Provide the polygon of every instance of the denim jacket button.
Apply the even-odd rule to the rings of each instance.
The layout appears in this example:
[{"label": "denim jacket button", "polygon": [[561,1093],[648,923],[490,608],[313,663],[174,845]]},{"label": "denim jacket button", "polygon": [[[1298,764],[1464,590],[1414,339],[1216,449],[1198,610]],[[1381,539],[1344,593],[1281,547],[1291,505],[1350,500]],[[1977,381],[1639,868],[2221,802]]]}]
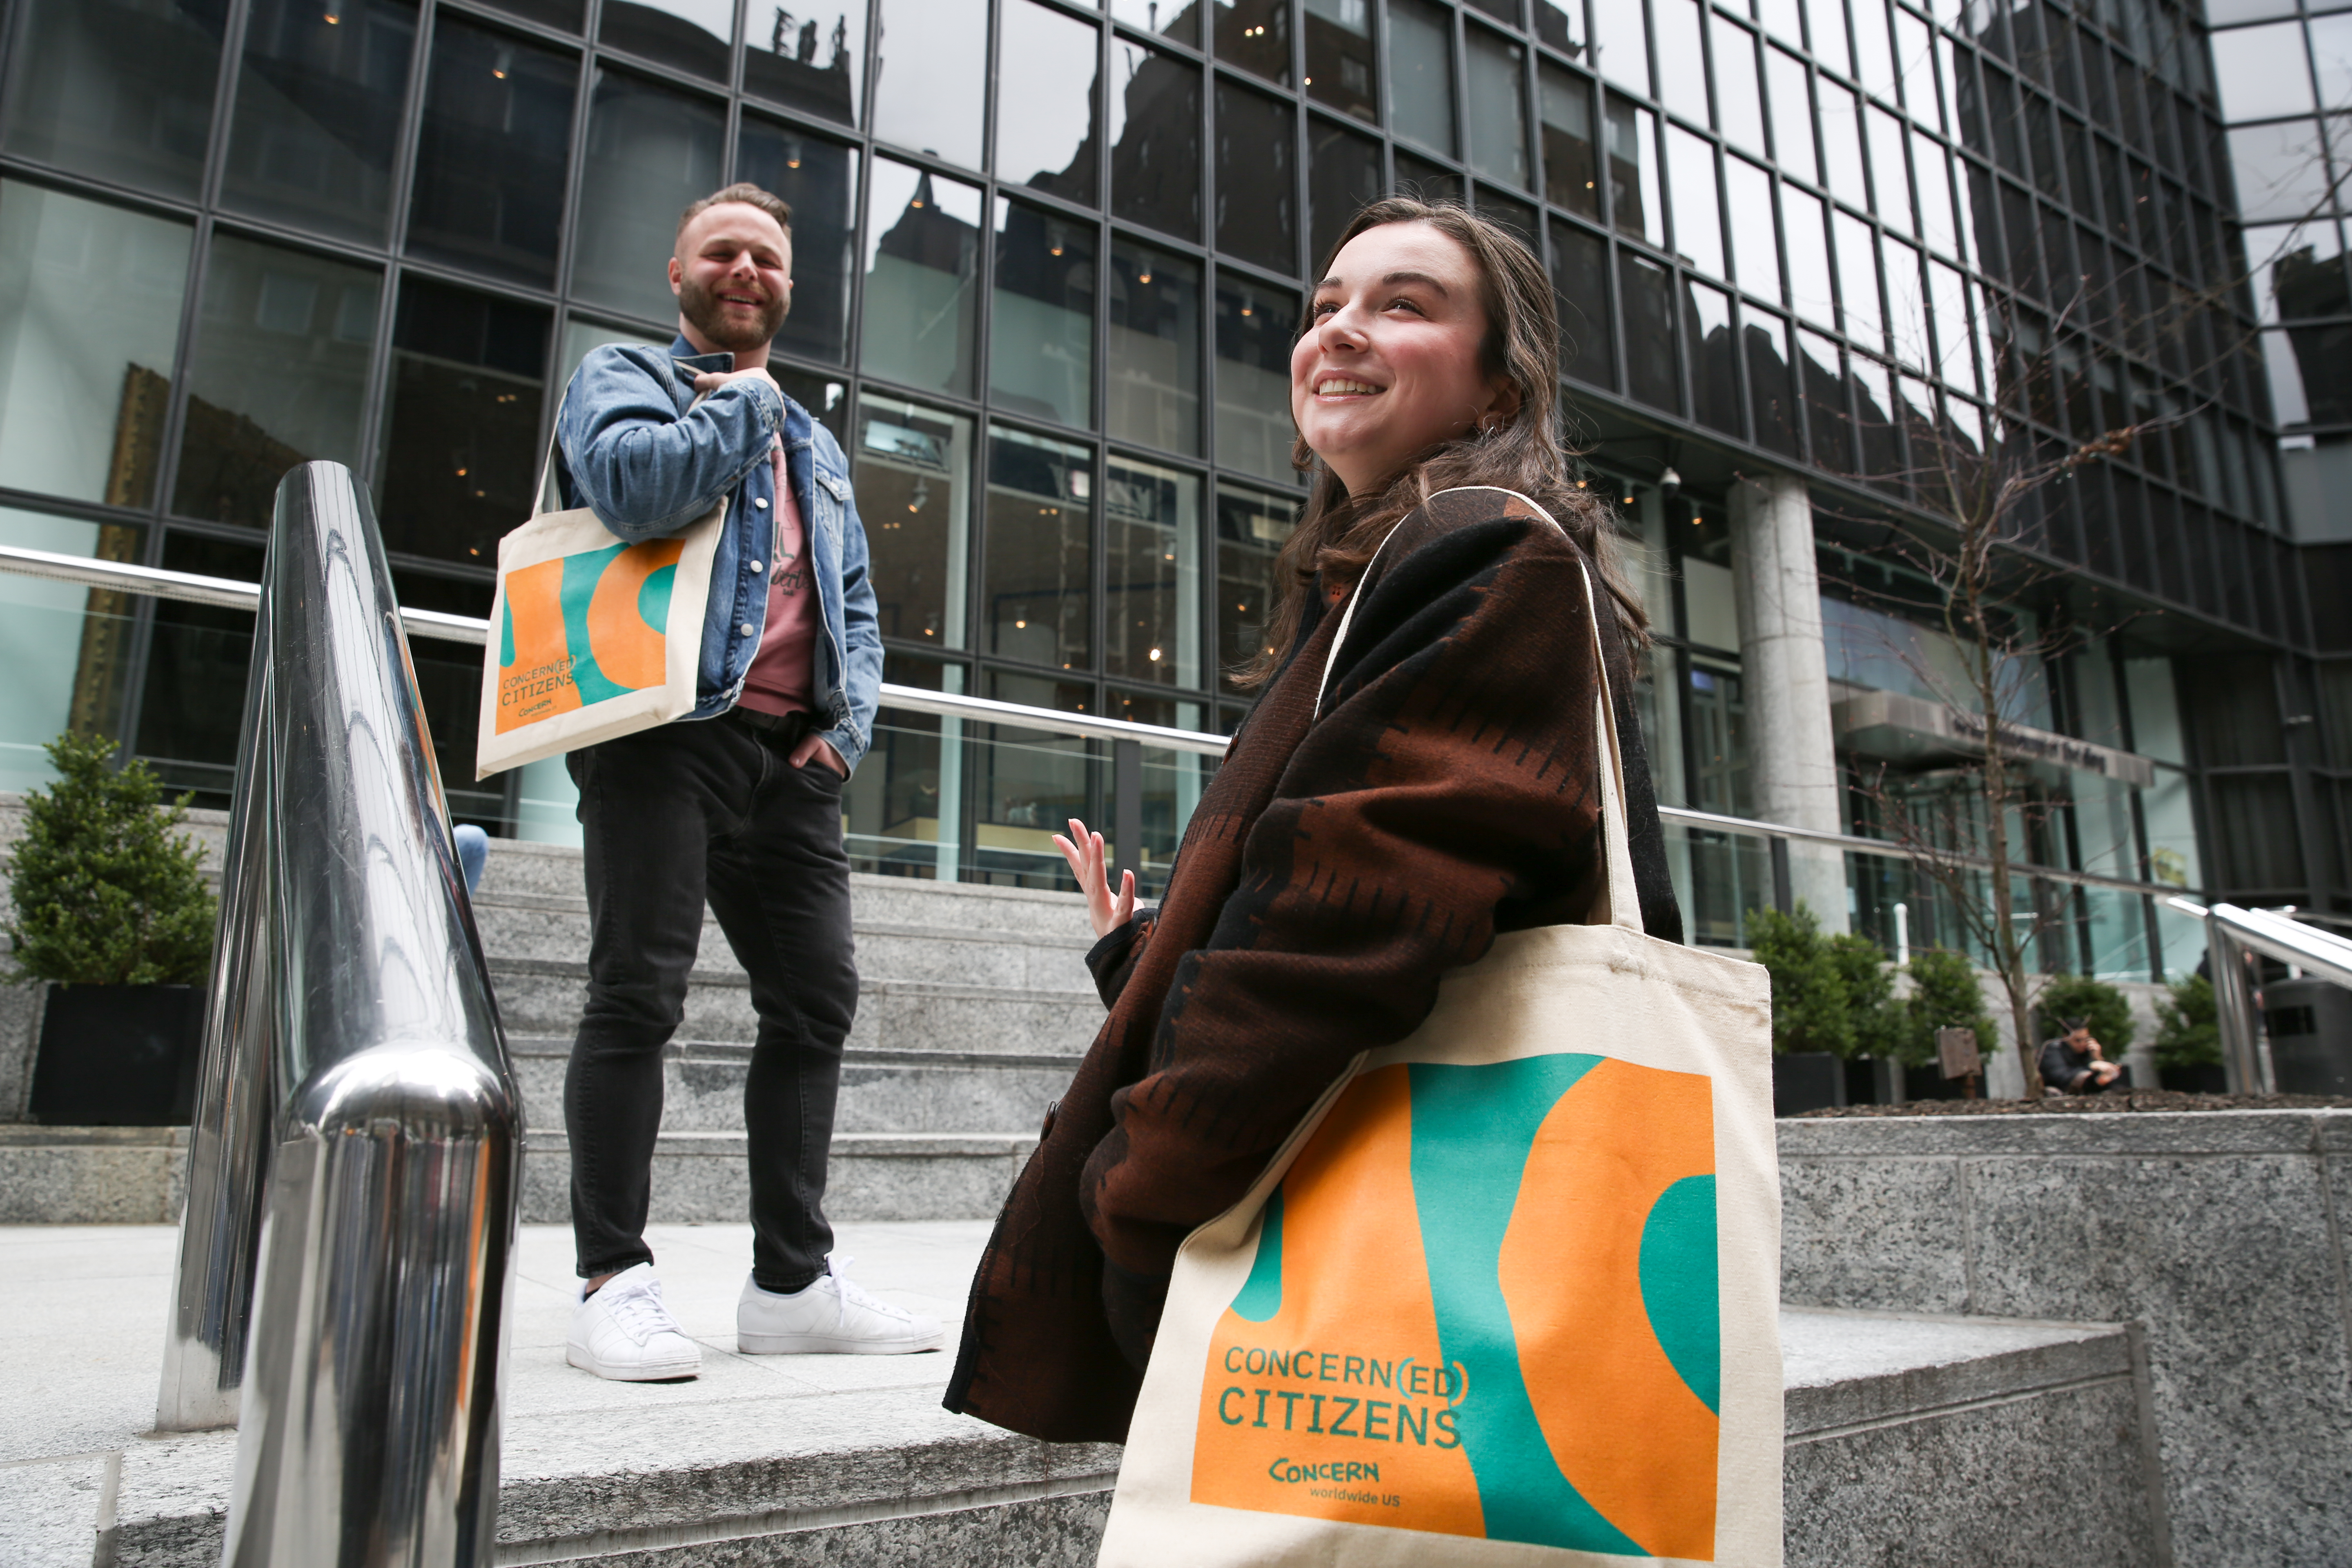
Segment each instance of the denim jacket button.
[{"label": "denim jacket button", "polygon": [[755,560],[749,563],[749,569],[755,574],[759,574],[764,572],[764,563]]},{"label": "denim jacket button", "polygon": [[755,507],[761,510],[767,510],[770,503],[765,498],[755,498],[753,503]]},{"label": "denim jacket button", "polygon": [[751,623],[741,623],[739,627],[740,635],[747,637],[753,635],[754,628]]}]

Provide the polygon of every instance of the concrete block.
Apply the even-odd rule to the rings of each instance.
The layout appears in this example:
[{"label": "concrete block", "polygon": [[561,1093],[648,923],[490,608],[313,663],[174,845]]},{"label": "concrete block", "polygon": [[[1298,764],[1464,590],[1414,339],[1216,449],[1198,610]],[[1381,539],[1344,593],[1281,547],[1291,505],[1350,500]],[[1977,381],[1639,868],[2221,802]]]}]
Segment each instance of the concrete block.
[{"label": "concrete block", "polygon": [[[1859,1161],[1784,1155],[1781,1160],[1783,1286],[1791,1302],[1948,1313],[1969,1310],[1959,1163],[1955,1160],[1895,1159]],[[1856,1246],[1855,1226],[1867,1226],[1867,1244]]]},{"label": "concrete block", "polygon": [[174,1223],[184,1194],[187,1130],[176,1128],[66,1128],[19,1124],[0,1127],[0,1224],[82,1225]]},{"label": "concrete block", "polygon": [[23,1122],[26,1121],[47,987],[46,982],[29,981],[0,984],[0,1124]]},{"label": "concrete block", "polygon": [[0,1559],[14,1568],[90,1568],[99,1548],[99,1515],[107,1497],[109,1473],[120,1461],[111,1454],[89,1453],[18,1466],[0,1467]]}]

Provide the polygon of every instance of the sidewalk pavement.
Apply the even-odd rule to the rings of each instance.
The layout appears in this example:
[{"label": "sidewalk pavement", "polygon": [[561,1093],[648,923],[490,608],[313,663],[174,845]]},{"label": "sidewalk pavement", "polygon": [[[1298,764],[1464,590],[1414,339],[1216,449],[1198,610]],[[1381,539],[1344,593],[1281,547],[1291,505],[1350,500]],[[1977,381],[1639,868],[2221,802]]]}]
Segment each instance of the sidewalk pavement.
[{"label": "sidewalk pavement", "polygon": [[[11,1568],[86,1568],[124,1450],[150,1445],[177,1240],[173,1226],[0,1227],[0,1276],[10,1279],[19,1313],[0,1352],[0,1406],[13,1415],[0,1428],[0,1563]],[[818,1429],[856,1418],[829,1396],[872,1392],[937,1398],[951,1369],[951,1352],[906,1356],[743,1356],[734,1350],[734,1304],[751,1264],[749,1225],[650,1226],[667,1305],[704,1350],[703,1375],[691,1382],[639,1385],[604,1382],[563,1363],[573,1282],[568,1226],[522,1226],[508,1373],[509,1416],[575,1417],[588,1440],[614,1415],[711,1405],[713,1420],[736,1429],[766,1425],[755,1406],[772,1402],[779,1443],[796,1447]],[[885,1300],[940,1318],[953,1331],[990,1226],[984,1222],[849,1224],[836,1227],[836,1257],[851,1278]]]}]

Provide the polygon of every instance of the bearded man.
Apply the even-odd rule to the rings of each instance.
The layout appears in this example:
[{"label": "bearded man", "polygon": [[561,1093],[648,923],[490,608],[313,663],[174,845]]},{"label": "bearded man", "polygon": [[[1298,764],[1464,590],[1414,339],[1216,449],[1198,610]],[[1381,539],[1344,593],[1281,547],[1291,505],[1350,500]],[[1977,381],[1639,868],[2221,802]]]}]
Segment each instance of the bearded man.
[{"label": "bearded man", "polygon": [[570,753],[566,763],[579,790],[592,937],[587,1002],[568,1067],[564,1101],[580,1290],[566,1360],[602,1377],[642,1382],[695,1376],[701,1357],[666,1308],[644,1234],[663,1096],[665,1047],[680,1023],[707,903],[746,972],[759,1023],[744,1092],[754,1256],[738,1306],[738,1348],[746,1352],[898,1352],[938,1348],[941,1325],[872,1299],[830,1267],[831,1232],[821,1208],[843,1051],[858,998],[840,795],[872,736],[882,661],[867,549],[842,448],[767,373],[768,350],[791,302],[790,206],[748,183],[696,201],[682,215],[667,277],[679,303],[679,334],[667,351],[624,344],[594,350],[573,376],[557,418],[559,482],[567,506],[588,506],[616,536],[631,542],[677,534],[726,501],[699,656],[697,707],[677,721]]}]

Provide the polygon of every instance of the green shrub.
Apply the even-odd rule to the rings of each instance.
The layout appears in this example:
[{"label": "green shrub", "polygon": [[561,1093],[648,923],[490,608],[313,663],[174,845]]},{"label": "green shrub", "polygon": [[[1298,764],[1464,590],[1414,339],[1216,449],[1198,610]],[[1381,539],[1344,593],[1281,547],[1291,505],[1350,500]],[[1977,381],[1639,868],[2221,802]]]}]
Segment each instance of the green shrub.
[{"label": "green shrub", "polygon": [[2205,976],[2194,974],[2168,987],[2168,996],[2157,1002],[2158,1028],[2154,1046],[2160,1068],[2184,1068],[2222,1063],[2217,1005],[2211,984]]},{"label": "green shrub", "polygon": [[1773,1040],[1776,1052],[1791,1053],[1828,1051],[1843,1057],[1853,1051],[1853,1033],[1844,977],[1811,910],[1801,901],[1792,915],[1771,910],[1758,910],[1748,916],[1748,934],[1755,961],[1766,968],[1770,976],[1773,1005]]},{"label": "green shrub", "polygon": [[1905,1011],[1894,997],[1894,975],[1885,952],[1874,940],[1859,933],[1846,932],[1829,937],[1824,944],[1845,988],[1852,1055],[1908,1060]]},{"label": "green shrub", "polygon": [[199,873],[203,852],[191,837],[170,832],[184,820],[188,796],[165,808],[157,779],[142,761],[115,771],[110,765],[116,745],[103,739],[67,734],[45,747],[60,777],[49,788],[27,793],[26,826],[8,865],[15,921],[4,930],[12,938],[20,977],[73,984],[202,984],[208,974],[215,926],[215,900]]},{"label": "green shrub", "polygon": [[1980,1053],[1989,1058],[1999,1047],[1999,1032],[1986,1010],[1979,974],[1965,955],[1945,949],[1915,950],[1907,966],[1914,986],[1907,1006],[1904,1059],[1923,1063],[1937,1059],[1936,1033],[1945,1027],[1969,1027],[1976,1033]]},{"label": "green shrub", "polygon": [[2050,977],[2043,985],[2034,1005],[2043,1038],[2063,1033],[2063,1018],[2086,1017],[2093,1035],[2104,1047],[2108,1060],[2119,1060],[2137,1033],[2126,997],[2116,986],[2086,976],[2062,974]]}]

